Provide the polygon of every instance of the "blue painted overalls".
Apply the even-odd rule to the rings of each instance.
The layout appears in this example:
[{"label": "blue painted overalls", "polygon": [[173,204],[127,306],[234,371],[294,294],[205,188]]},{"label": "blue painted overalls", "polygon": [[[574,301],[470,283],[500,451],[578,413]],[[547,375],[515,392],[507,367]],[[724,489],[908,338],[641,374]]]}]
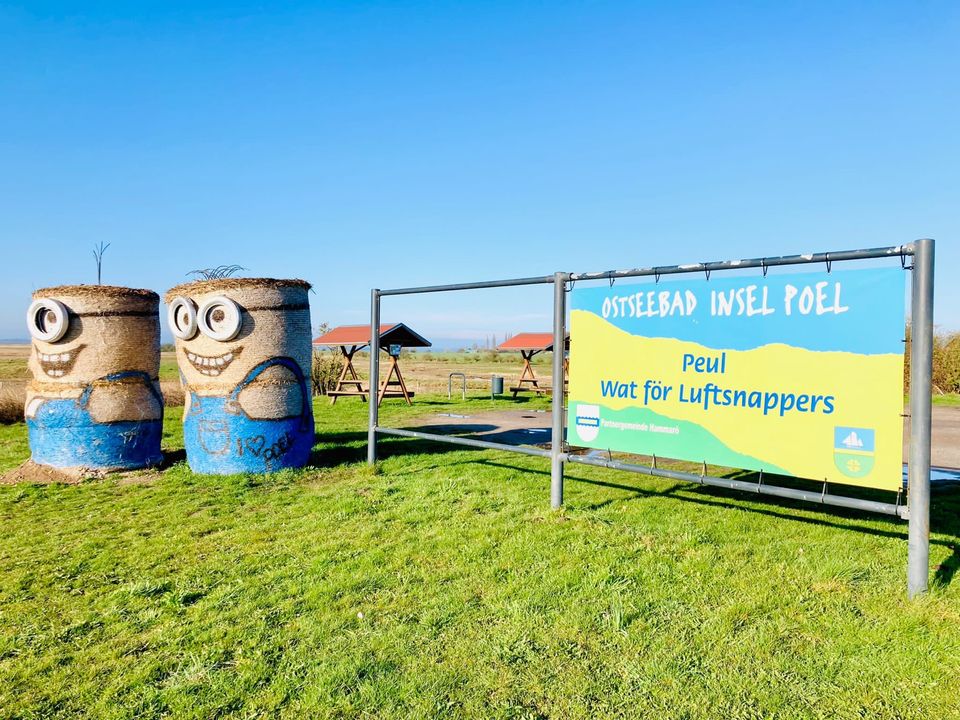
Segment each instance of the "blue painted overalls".
[{"label": "blue painted overalls", "polygon": [[[313,416],[306,381],[298,364],[292,358],[278,357],[261,362],[253,368],[228,396],[201,396],[190,390],[190,407],[184,418],[184,438],[188,462],[192,470],[199,473],[222,474],[271,472],[286,468],[299,468],[307,463],[313,443]],[[271,419],[255,419],[248,416],[240,406],[238,400],[240,393],[267,369],[276,366],[285,367],[296,376],[301,395],[301,410],[298,416]]]},{"label": "blue painted overalls", "polygon": [[[26,420],[33,462],[59,468],[134,469],[158,464],[162,461],[161,445],[163,400],[147,372],[126,371],[108,375],[85,387],[79,398],[44,398],[34,414]],[[95,384],[126,381],[132,379],[141,380],[158,404],[161,417],[154,420],[132,420],[101,422],[94,420],[88,409],[91,394]]]}]

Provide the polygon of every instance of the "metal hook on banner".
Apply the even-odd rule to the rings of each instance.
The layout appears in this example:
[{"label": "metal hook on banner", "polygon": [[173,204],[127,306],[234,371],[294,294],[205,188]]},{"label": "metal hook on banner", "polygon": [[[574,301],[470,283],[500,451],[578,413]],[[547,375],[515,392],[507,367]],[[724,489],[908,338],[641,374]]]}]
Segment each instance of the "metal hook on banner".
[{"label": "metal hook on banner", "polygon": [[826,477],[823,484],[823,488],[821,494],[821,503],[824,503],[825,497],[827,493],[828,483],[826,479]]},{"label": "metal hook on banner", "polygon": [[707,268],[706,263],[701,263],[702,266],[705,273],[706,280],[709,281],[710,279],[711,269]]},{"label": "metal hook on banner", "polygon": [[651,469],[656,471],[657,467],[657,459],[655,454],[653,454],[652,456]]},{"label": "metal hook on banner", "polygon": [[707,474],[707,465],[704,459],[702,466],[700,477],[700,483],[705,485],[705,478]]},{"label": "metal hook on banner", "polygon": [[760,494],[761,492],[762,487],[763,483],[763,469],[761,468],[759,472],[759,476],[757,486],[757,493]]},{"label": "metal hook on banner", "polygon": [[655,267],[654,270],[655,284],[659,283],[661,276],[659,269]]},{"label": "metal hook on banner", "polygon": [[761,266],[763,277],[767,277],[769,266],[766,265],[765,258],[761,258]]},{"label": "metal hook on banner", "polygon": [[[614,276],[611,275],[608,277],[609,285],[612,288],[614,286],[616,279]],[[614,271],[610,271],[611,273]]]},{"label": "metal hook on banner", "polygon": [[906,254],[902,245],[900,248],[900,257],[902,269],[907,270],[913,270],[913,265],[907,265]]},{"label": "metal hook on banner", "polygon": [[830,255],[829,253],[825,253],[825,260],[827,272],[828,274],[831,273],[832,267],[832,260],[830,259]]}]

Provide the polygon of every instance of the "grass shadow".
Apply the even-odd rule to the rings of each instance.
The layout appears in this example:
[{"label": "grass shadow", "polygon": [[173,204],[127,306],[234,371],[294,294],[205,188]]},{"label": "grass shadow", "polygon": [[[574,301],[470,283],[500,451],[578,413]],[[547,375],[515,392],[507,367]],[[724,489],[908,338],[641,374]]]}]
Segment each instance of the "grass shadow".
[{"label": "grass shadow", "polygon": [[[678,482],[663,490],[650,490],[634,485],[586,477],[568,471],[565,476],[568,481],[625,491],[636,497],[668,497],[709,507],[743,511],[788,521],[852,531],[875,536],[901,540],[907,540],[907,526],[896,517],[830,505],[816,505],[793,499],[701,485],[691,482]],[[934,583],[948,585],[960,569],[960,488],[941,488],[931,509],[931,529],[949,539],[931,538],[931,544],[949,548],[953,554],[935,569]],[[346,432],[316,432],[315,446],[309,465],[316,467],[330,467],[343,463],[354,463],[366,460],[366,431]],[[400,454],[440,455],[451,452],[482,451],[482,449],[427,440],[380,435],[378,439],[378,457],[384,459]],[[549,476],[549,470],[515,466],[501,461],[481,459],[449,463],[439,462],[425,469],[444,468],[477,463],[491,467]],[[764,475],[766,483],[809,490],[823,485],[794,478]],[[890,501],[887,492],[845,485],[845,496]],[[757,483],[758,473],[734,469],[721,477]],[[470,433],[491,427],[486,425],[435,426],[434,428]],[[599,510],[615,501],[605,500],[583,508],[589,510]],[[822,516],[813,518],[800,512],[815,509]],[[856,521],[870,521],[874,526],[863,525]],[[877,521],[887,527],[875,527]]]},{"label": "grass shadow", "polygon": [[960,544],[955,544],[950,545],[953,552],[951,556],[935,567],[934,578],[934,582],[944,586],[950,584],[958,570],[960,570]]},{"label": "grass shadow", "polygon": [[[315,433],[313,446],[308,466],[318,468],[328,468],[343,464],[361,462],[367,460],[367,432],[351,432]],[[427,440],[381,435],[377,441],[377,457],[381,460],[397,455],[420,454],[438,455],[446,453],[470,451],[481,449]]]},{"label": "grass shadow", "polygon": [[156,469],[160,471],[166,471],[178,463],[186,461],[187,457],[186,451],[183,447],[178,449],[168,450],[163,450],[163,458],[161,464]]},{"label": "grass shadow", "polygon": [[[907,526],[896,518],[843,507],[822,505],[813,506],[808,503],[789,499],[680,482],[662,491],[645,489],[638,486],[584,477],[566,472],[564,480],[625,491],[637,497],[672,497],[682,501],[710,507],[742,511],[799,523],[842,529],[880,537],[907,540]],[[944,585],[948,584],[960,568],[960,514],[953,507],[942,507],[931,513],[931,522],[933,531],[947,535],[954,539],[943,540],[932,538],[930,543],[951,549],[954,554],[937,568],[934,580]],[[832,516],[828,518],[791,514],[789,510],[809,510],[814,507],[820,512]],[[857,520],[881,521],[891,529],[879,528],[856,524]],[[501,468],[521,470],[508,464],[489,460],[480,460],[482,464]],[[546,476],[551,475],[549,470],[522,468],[523,471]],[[591,510],[603,508],[608,501],[584,507]],[[758,507],[752,504],[761,501],[768,507]],[[960,492],[952,499],[960,502]]]}]

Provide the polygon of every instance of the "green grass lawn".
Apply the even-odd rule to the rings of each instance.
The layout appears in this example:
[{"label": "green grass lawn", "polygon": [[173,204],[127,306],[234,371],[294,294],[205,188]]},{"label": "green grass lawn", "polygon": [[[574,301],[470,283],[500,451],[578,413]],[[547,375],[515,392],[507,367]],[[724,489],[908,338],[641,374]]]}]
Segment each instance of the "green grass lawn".
[{"label": "green grass lawn", "polygon": [[[222,478],[193,475],[181,459],[160,475],[144,481],[111,479],[72,486],[2,486],[0,495],[0,718],[319,717],[626,718],[944,718],[960,716],[960,581],[956,581],[960,499],[955,494],[934,497],[932,561],[937,567],[932,591],[917,602],[905,600],[906,524],[875,516],[776,502],[674,482],[583,467],[569,468],[565,511],[550,512],[548,462],[501,452],[461,450],[402,439],[385,439],[378,473],[364,465],[366,405],[348,401],[333,407],[318,401],[315,467],[299,472]],[[420,397],[412,411],[393,402],[383,410],[384,424],[402,424],[414,413],[510,407],[510,401],[455,403]],[[23,425],[0,427],[0,470],[11,468],[28,456]],[[179,417],[166,419],[166,449],[180,450]]]},{"label": "green grass lawn", "polygon": [[163,356],[161,360],[159,368],[158,377],[161,381],[174,381],[180,379],[179,371],[175,357],[167,357]]},{"label": "green grass lawn", "polygon": [[[947,393],[943,394],[932,394],[932,405],[937,406],[956,407],[960,406],[960,394],[952,393]],[[905,408],[909,407],[909,394],[904,394],[904,406]]]}]

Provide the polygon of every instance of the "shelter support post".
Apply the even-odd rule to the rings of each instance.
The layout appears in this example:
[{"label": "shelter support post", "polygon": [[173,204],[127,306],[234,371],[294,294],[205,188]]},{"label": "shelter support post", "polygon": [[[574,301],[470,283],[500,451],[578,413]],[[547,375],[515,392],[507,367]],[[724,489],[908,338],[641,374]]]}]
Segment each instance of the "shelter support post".
[{"label": "shelter support post", "polygon": [[533,358],[539,351],[535,350],[520,350],[523,361],[523,366],[520,378],[516,386],[512,388],[513,397],[516,398],[519,392],[526,390],[525,384],[530,384],[532,389],[536,392],[539,392],[539,382],[536,377],[531,363]]},{"label": "shelter support post", "polygon": [[913,598],[927,590],[929,573],[931,426],[932,358],[933,344],[934,242],[931,238],[914,242],[911,307],[910,402],[911,427],[908,464],[908,491],[909,513],[908,544],[908,596]]},{"label": "shelter support post", "polygon": [[390,387],[400,387],[399,393],[406,401],[408,405],[412,405],[411,394],[408,390],[402,377],[397,357],[390,355],[390,366],[386,377],[380,386],[377,398],[378,406],[387,395]]},{"label": "shelter support post", "polygon": [[370,392],[368,434],[368,451],[367,456],[368,464],[375,465],[377,458],[376,436],[378,421],[379,402],[374,401],[373,393],[379,382],[380,327],[380,289],[371,289],[371,334],[369,347],[370,351],[370,369],[369,384]]},{"label": "shelter support post", "polygon": [[566,334],[566,285],[568,277],[567,273],[557,272],[554,276],[553,358],[552,383],[554,390],[551,397],[552,421],[551,460],[551,507],[557,510],[563,503],[564,445],[564,401],[565,355],[564,351]]},{"label": "shelter support post", "polygon": [[[340,373],[334,390],[331,394],[331,404],[335,404],[339,397],[344,394],[358,394],[362,401],[366,403],[366,395],[363,389],[363,384],[353,364],[353,359],[359,347],[355,345],[349,347],[342,344],[339,349],[344,359],[344,363]],[[348,386],[354,388],[351,390],[347,390]]]}]

